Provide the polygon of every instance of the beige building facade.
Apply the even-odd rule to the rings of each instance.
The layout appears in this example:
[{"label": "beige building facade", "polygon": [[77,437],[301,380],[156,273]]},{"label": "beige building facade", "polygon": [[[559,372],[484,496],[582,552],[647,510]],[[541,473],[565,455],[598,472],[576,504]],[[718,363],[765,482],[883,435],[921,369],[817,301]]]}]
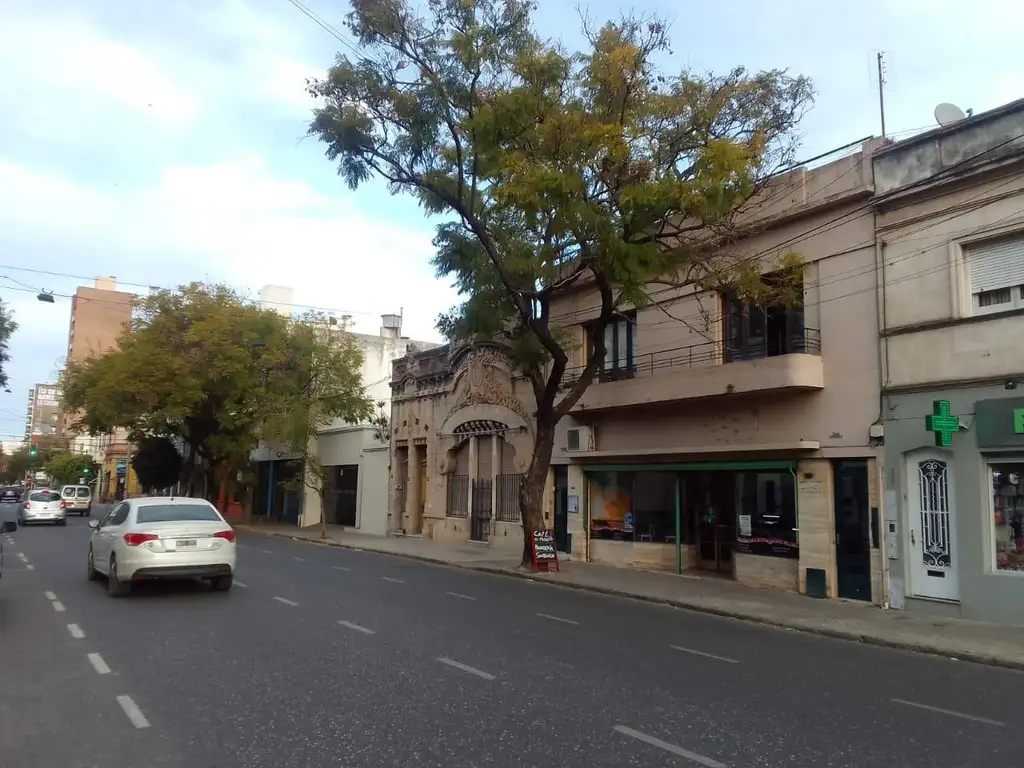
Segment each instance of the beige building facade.
[{"label": "beige building facade", "polygon": [[891,564],[892,605],[914,611],[1024,625],[1024,361],[1021,353],[1024,336],[1024,103],[1024,99],[892,145],[874,155],[884,393],[886,553]]},{"label": "beige building facade", "polygon": [[[392,379],[391,496],[389,531],[443,541],[472,541],[518,554],[522,551],[522,531],[518,499],[519,483],[528,466],[534,444],[533,395],[529,382],[517,375],[502,346],[482,342],[474,345],[448,345],[410,355],[394,362]],[[553,499],[549,488],[545,496],[545,514],[550,522]]]},{"label": "beige building facade", "polygon": [[[884,603],[886,562],[880,552],[881,467],[879,376],[871,154],[877,143],[868,141],[844,157],[812,169],[799,168],[774,181],[758,209],[763,226],[736,246],[734,256],[760,261],[767,273],[780,255],[794,251],[805,263],[793,306],[758,306],[725,293],[651,289],[652,303],[636,311],[624,310],[605,336],[608,353],[598,377],[559,428],[552,476],[557,518],[567,509],[564,540],[573,557],[595,563],[723,577],[747,584],[818,595]],[[597,314],[597,293],[585,288],[552,311],[577,334],[576,373],[585,366],[587,322]]]}]

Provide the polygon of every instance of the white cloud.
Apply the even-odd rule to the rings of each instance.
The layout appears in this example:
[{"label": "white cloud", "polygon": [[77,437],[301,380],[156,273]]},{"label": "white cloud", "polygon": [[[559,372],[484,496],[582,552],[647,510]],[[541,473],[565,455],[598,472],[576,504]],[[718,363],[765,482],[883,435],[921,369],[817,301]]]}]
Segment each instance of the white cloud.
[{"label": "white cloud", "polygon": [[54,237],[66,244],[103,243],[111,262],[121,258],[120,277],[146,284],[148,274],[159,260],[174,259],[173,282],[217,278],[255,290],[267,283],[294,286],[298,303],[364,313],[355,317],[365,330],[376,330],[376,315],[404,308],[411,323],[408,333],[433,338],[432,323],[437,312],[454,300],[454,294],[436,285],[427,262],[432,252],[429,227],[421,220],[411,220],[408,227],[396,226],[394,219],[372,218],[360,212],[349,198],[324,196],[300,180],[274,177],[257,156],[209,166],[181,166],[168,169],[154,186],[101,191],[85,188],[55,174],[41,174],[0,160],[0,225],[10,231],[27,231],[28,237]]},{"label": "white cloud", "polygon": [[7,73],[4,82],[12,102],[35,113],[37,119],[59,121],[65,131],[82,122],[84,112],[103,113],[111,124],[117,124],[117,110],[127,110],[144,116],[163,127],[190,126],[200,115],[200,101],[165,74],[153,59],[135,48],[107,39],[86,23],[68,16],[25,18],[11,14],[4,16],[0,29],[0,72]]}]

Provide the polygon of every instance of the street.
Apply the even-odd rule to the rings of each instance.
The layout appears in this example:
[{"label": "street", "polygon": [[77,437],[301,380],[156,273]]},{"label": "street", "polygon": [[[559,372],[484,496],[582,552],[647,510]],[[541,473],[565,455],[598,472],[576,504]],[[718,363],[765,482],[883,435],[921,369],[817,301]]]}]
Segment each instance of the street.
[{"label": "street", "polygon": [[250,535],[240,536],[238,581],[227,595],[196,584],[146,585],[120,601],[86,580],[87,520],[73,516],[66,527],[27,527],[4,539],[5,567],[0,586],[0,737],[6,766],[154,768],[277,768],[281,766],[493,766],[508,768],[619,766],[732,768],[881,766],[961,768],[1019,764],[1024,744],[1024,673],[855,644],[615,598],[363,552]]}]

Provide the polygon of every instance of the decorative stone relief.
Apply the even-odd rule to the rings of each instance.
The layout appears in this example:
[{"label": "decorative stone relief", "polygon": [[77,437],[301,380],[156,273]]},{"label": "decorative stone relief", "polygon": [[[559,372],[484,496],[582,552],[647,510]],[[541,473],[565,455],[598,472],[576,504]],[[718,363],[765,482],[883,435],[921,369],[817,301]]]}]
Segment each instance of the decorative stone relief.
[{"label": "decorative stone relief", "polygon": [[521,417],[525,422],[530,423],[530,418],[522,404],[512,393],[512,383],[509,362],[506,355],[491,347],[479,347],[468,352],[457,374],[450,407],[448,412],[449,416],[463,408],[474,405],[493,405],[507,408]]}]

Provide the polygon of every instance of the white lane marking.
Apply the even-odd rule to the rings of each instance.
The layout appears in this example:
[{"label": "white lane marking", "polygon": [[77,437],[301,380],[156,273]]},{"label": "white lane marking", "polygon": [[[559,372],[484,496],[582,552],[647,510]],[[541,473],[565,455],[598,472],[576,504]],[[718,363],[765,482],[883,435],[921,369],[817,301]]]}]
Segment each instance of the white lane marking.
[{"label": "white lane marking", "polygon": [[262,553],[267,555],[271,555],[274,554],[273,551],[267,550],[262,550]]},{"label": "white lane marking", "polygon": [[97,673],[102,675],[109,674],[111,671],[109,667],[98,653],[89,653],[88,658],[91,664]]},{"label": "white lane marking", "polygon": [[34,570],[34,565],[28,564],[26,564],[26,569],[29,570]]},{"label": "white lane marking", "polygon": [[437,661],[459,670],[482,678],[486,680],[496,680],[495,676],[483,671],[446,657],[439,657]]},{"label": "white lane marking", "polygon": [[235,586],[243,588],[247,588],[249,585],[246,583],[236,580],[234,580],[233,583]]},{"label": "white lane marking", "polygon": [[724,764],[712,759],[690,751],[678,746],[620,724],[613,727],[614,731],[693,762],[706,768],[729,768]]},{"label": "white lane marking", "polygon": [[51,604],[56,612],[65,612],[66,609],[62,602],[58,601],[52,601]]},{"label": "white lane marking", "polygon": [[85,635],[82,629],[76,624],[68,624],[67,628],[72,637],[76,639],[83,639]]},{"label": "white lane marking", "polygon": [[54,592],[51,591],[47,591],[43,593],[48,600],[53,601],[57,599],[57,598]]},{"label": "white lane marking", "polygon": [[286,605],[293,607],[297,607],[299,605],[298,603],[279,596],[276,596],[272,599]]},{"label": "white lane marking", "polygon": [[385,576],[380,578],[383,580],[394,583],[405,583],[404,580],[399,579]]},{"label": "white lane marking", "polygon": [[1005,723],[991,719],[981,717],[946,709],[914,702],[897,698],[891,698],[891,702],[940,714],[957,717],[968,720],[1000,727],[1004,727]]},{"label": "white lane marking", "polygon": [[301,562],[305,562],[307,561],[306,558],[298,557],[297,556],[293,558],[296,561]]},{"label": "white lane marking", "polygon": [[24,553],[18,552],[17,554],[20,559],[26,562],[27,558],[27,557]]},{"label": "white lane marking", "polygon": [[148,721],[130,696],[126,695],[117,696],[117,701],[133,726],[138,729],[148,728],[150,725]]},{"label": "white lane marking", "polygon": [[461,599],[473,601],[478,599],[475,597],[459,593],[448,591],[450,592],[446,592],[447,595]]},{"label": "white lane marking", "polygon": [[669,645],[670,648],[677,651],[693,655],[734,664],[739,663],[738,660],[708,653],[676,645]]},{"label": "white lane marking", "polygon": [[332,566],[332,568],[336,570],[343,571],[350,571],[350,568],[336,565]]},{"label": "white lane marking", "polygon": [[357,624],[339,619],[338,624],[347,628],[366,634],[371,635],[375,634],[375,631]]},{"label": "white lane marking", "polygon": [[556,616],[543,613],[537,613],[536,615],[542,618],[571,625],[578,626],[579,622],[572,620]]},{"label": "white lane marking", "polygon": [[249,548],[248,544],[241,543],[236,541],[236,547],[244,549]]}]

